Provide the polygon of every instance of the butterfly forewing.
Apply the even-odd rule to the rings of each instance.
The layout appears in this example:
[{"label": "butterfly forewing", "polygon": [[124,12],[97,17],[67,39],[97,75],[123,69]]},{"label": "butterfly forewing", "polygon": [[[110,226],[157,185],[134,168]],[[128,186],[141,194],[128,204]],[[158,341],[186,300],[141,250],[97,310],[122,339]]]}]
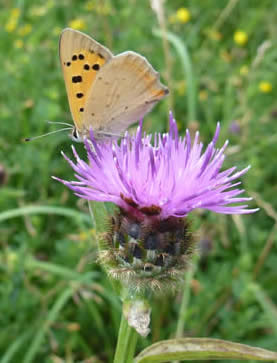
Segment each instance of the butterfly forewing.
[{"label": "butterfly forewing", "polygon": [[86,99],[84,115],[84,127],[87,131],[91,126],[97,135],[100,137],[102,132],[105,137],[105,132],[113,134],[122,134],[130,125],[138,120],[151,110],[156,103],[168,94],[168,89],[159,81],[159,75],[145,58],[136,53],[129,51],[113,57],[97,75]]},{"label": "butterfly forewing", "polygon": [[66,29],[61,33],[59,51],[61,64],[65,81],[70,108],[75,125],[78,130],[82,131],[83,127],[83,116],[85,112],[85,104],[86,106],[89,92],[98,73],[103,65],[113,57],[112,53],[106,48],[88,36],[82,33],[72,29]]}]

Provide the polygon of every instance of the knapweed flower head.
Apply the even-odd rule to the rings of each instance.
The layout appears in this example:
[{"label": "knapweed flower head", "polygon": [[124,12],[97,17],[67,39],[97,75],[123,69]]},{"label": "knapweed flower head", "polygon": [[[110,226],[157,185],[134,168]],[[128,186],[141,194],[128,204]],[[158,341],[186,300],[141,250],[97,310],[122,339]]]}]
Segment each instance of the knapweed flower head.
[{"label": "knapweed flower head", "polygon": [[110,221],[109,232],[105,237],[108,247],[102,255],[103,261],[110,265],[110,272],[113,277],[123,280],[126,284],[134,286],[137,290],[146,288],[159,289],[162,284],[169,284],[183,275],[193,249],[193,244],[186,216],[195,209],[200,208],[226,214],[238,214],[253,213],[256,209],[249,209],[246,203],[252,198],[240,197],[244,190],[237,188],[240,183],[237,179],[247,172],[249,167],[236,172],[236,167],[221,171],[225,157],[224,152],[227,146],[227,141],[219,150],[215,147],[221,127],[218,123],[213,139],[205,150],[197,132],[193,142],[188,129],[184,138],[179,136],[175,120],[170,114],[170,131],[165,134],[156,133],[151,135],[142,134],[142,121],[135,135],[131,135],[127,132],[121,142],[111,141],[97,144],[92,131],[89,139],[84,141],[88,157],[88,162],[81,160],[73,146],[73,152],[76,162],[71,161],[68,157],[64,156],[75,172],[76,182],[57,179],[74,191],[77,196],[89,200],[114,203],[119,207],[119,211]]}]

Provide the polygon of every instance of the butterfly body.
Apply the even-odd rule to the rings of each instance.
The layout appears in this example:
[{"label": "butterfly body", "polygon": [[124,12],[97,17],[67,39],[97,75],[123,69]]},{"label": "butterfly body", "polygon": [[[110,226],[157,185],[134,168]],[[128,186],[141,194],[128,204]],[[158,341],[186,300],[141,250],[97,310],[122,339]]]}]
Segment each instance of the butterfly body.
[{"label": "butterfly body", "polygon": [[100,139],[112,136],[120,136],[132,124],[141,118],[152,109],[154,105],[168,94],[168,89],[159,81],[159,75],[145,58],[137,53],[128,51],[115,56],[105,47],[83,33],[70,29],[66,29],[61,33],[60,44],[60,59],[65,81],[71,111],[75,126],[73,133],[73,138],[81,141],[89,135],[90,128],[92,129],[96,138]]}]

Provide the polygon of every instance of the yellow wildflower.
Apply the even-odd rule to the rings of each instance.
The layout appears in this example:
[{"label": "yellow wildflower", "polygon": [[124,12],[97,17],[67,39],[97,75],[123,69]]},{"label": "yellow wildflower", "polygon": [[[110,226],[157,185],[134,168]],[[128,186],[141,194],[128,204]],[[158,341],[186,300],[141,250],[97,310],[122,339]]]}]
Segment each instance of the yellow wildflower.
[{"label": "yellow wildflower", "polygon": [[9,20],[5,26],[6,33],[7,32],[12,32],[16,29],[17,23],[18,22],[12,19],[10,20]]},{"label": "yellow wildflower", "polygon": [[18,29],[18,35],[21,36],[25,36],[29,34],[30,33],[32,29],[32,25],[30,24],[26,24],[22,26]]},{"label": "yellow wildflower", "polygon": [[259,88],[260,92],[265,93],[269,93],[271,92],[273,88],[271,83],[267,81],[263,81],[259,83]]},{"label": "yellow wildflower", "polygon": [[249,69],[247,65],[243,65],[240,69],[239,71],[240,75],[245,76],[249,73]]},{"label": "yellow wildflower", "polygon": [[5,30],[8,32],[12,32],[16,29],[18,21],[18,19],[20,15],[20,10],[19,8],[15,8],[11,10],[10,18],[9,19],[5,26]]},{"label": "yellow wildflower", "polygon": [[23,39],[18,39],[14,41],[14,47],[18,49],[21,49],[22,48],[24,44],[22,40]]},{"label": "yellow wildflower", "polygon": [[200,101],[206,101],[208,98],[208,92],[206,90],[202,90],[200,91],[198,96]]},{"label": "yellow wildflower", "polygon": [[18,8],[13,8],[11,11],[11,16],[12,18],[16,18],[17,19],[19,17],[20,13],[20,9]]},{"label": "yellow wildflower", "polygon": [[234,42],[239,45],[242,46],[246,44],[248,40],[248,36],[246,32],[242,31],[236,31],[234,34]]},{"label": "yellow wildflower", "polygon": [[86,27],[86,23],[83,19],[79,18],[76,18],[69,22],[69,27],[70,27],[76,30],[84,30]]},{"label": "yellow wildflower", "polygon": [[188,9],[186,8],[179,8],[176,13],[176,18],[178,22],[182,23],[186,23],[190,20],[191,16],[191,15]]}]

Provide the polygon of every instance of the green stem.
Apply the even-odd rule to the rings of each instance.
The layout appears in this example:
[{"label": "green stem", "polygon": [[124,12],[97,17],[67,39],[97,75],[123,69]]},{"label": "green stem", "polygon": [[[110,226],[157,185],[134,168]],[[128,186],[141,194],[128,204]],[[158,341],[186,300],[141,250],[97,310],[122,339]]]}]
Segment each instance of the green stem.
[{"label": "green stem", "polygon": [[[124,316],[124,310],[127,303],[125,300],[127,293],[126,291],[122,290],[120,285],[112,281],[112,284],[116,292],[121,296],[123,301],[121,321],[119,330],[117,344],[114,359],[114,363],[132,363],[133,361],[137,338],[137,333],[134,329],[130,327],[127,321]],[[89,208],[92,220],[96,230],[97,234],[106,232],[107,226],[106,222],[109,214],[109,206],[104,203],[89,201]],[[101,243],[98,235],[97,240],[99,250],[101,250]]]},{"label": "green stem", "polygon": [[183,335],[186,316],[186,312],[188,304],[190,298],[190,294],[191,288],[190,290],[191,283],[197,264],[197,256],[194,256],[193,263],[191,267],[187,272],[184,283],[184,290],[181,305],[179,312],[177,325],[175,337],[180,339]]},{"label": "green stem", "polygon": [[134,330],[128,324],[127,320],[125,319],[123,311],[124,311],[124,302],[122,312],[120,326],[119,330],[117,344],[114,359],[114,363],[126,363],[129,361],[130,355],[130,341],[133,334],[132,330]]},{"label": "green stem", "polygon": [[[187,308],[189,301],[191,288],[190,290],[191,283],[197,264],[197,255],[195,255],[193,259],[193,263],[191,267],[187,272],[184,283],[184,290],[182,298],[181,306],[179,311],[177,325],[175,337],[178,339],[183,337],[186,314]],[[174,361],[174,363],[179,363],[179,361]]]},{"label": "green stem", "polygon": [[133,329],[132,328],[131,334],[130,341],[129,339],[128,351],[126,355],[127,359],[126,358],[126,363],[133,363],[133,361],[135,353],[136,346],[138,337],[138,333]]}]

